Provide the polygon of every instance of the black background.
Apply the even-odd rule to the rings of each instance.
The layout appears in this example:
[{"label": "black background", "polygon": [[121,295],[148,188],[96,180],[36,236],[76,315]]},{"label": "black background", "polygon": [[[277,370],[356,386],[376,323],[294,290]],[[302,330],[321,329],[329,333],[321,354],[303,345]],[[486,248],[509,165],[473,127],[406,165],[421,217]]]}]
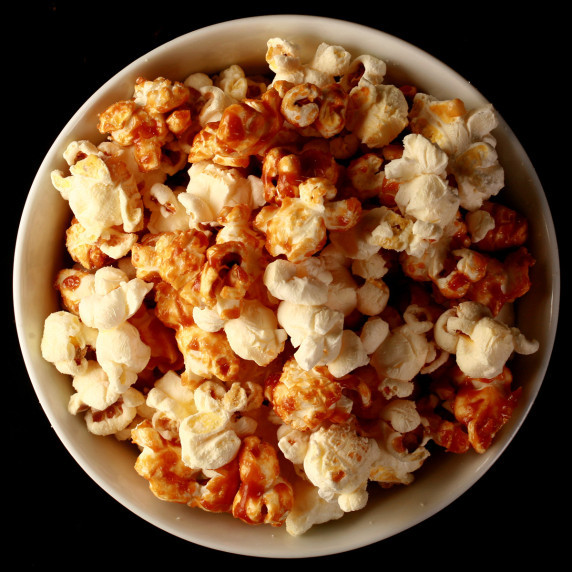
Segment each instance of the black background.
[{"label": "black background", "polygon": [[[343,2],[336,8],[308,11],[285,4],[272,12],[248,2],[249,9],[197,2],[143,4],[122,2],[23,2],[4,13],[2,62],[3,198],[8,200],[9,242],[5,258],[10,269],[20,214],[35,173],[56,136],[79,107],[101,85],[137,57],[182,34],[225,20],[268,13],[307,13],[350,20],[377,28],[417,45],[455,69],[490,99],[520,140],[536,168],[550,204],[558,234],[562,277],[562,295],[559,334],[547,377],[526,422],[498,462],[467,493],[436,516],[396,536],[366,548],[333,556],[291,562],[296,566],[366,565],[386,570],[412,570],[431,565],[437,569],[498,569],[522,565],[540,557],[547,568],[556,569],[560,557],[568,552],[570,471],[569,464],[570,373],[563,355],[567,336],[568,232],[565,227],[569,213],[567,197],[570,193],[570,90],[565,86],[570,74],[569,33],[555,2],[543,2],[531,11],[475,2],[465,14],[457,5],[375,3],[371,5]],[[3,504],[0,520],[9,527],[2,535],[4,561],[15,555],[18,569],[37,569],[52,565],[89,570],[171,569],[238,564],[257,569],[274,565],[272,561],[216,552],[175,538],[138,518],[106,494],[81,470],[54,434],[35,396],[18,349],[11,303],[11,279],[4,278],[7,334],[2,409],[8,413],[2,446]]]}]

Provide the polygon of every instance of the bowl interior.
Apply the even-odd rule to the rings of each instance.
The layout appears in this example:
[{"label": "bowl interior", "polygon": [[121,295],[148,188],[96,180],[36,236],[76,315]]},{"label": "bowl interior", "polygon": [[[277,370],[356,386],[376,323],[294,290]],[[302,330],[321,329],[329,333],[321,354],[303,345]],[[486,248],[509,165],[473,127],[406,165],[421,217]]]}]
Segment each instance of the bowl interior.
[{"label": "bowl interior", "polygon": [[97,113],[114,101],[131,97],[134,80],[139,75],[151,78],[161,75],[173,79],[183,79],[194,71],[214,72],[234,63],[253,71],[263,68],[267,39],[276,36],[291,39],[303,47],[309,58],[319,41],[342,45],[355,55],[368,52],[386,60],[389,70],[388,81],[411,82],[439,98],[460,97],[469,108],[484,103],[482,95],[459,75],[423,51],[382,32],[351,23],[317,17],[265,16],[227,22],[189,33],[140,58],[111,79],[80,108],[56,140],[36,174],[23,214],[16,247],[14,273],[14,305],[17,329],[25,362],[35,391],[57,435],[79,464],[104,490],[137,515],[171,534],[204,546],[238,554],[281,558],[318,556],[350,550],[387,538],[424,520],[454,501],[483,475],[509,443],[528,412],[539,389],[549,361],[555,333],[559,299],[559,274],[556,239],[548,205],[534,168],[509,127],[502,120],[496,132],[500,157],[506,173],[506,189],[501,192],[505,202],[517,206],[531,221],[531,248],[538,260],[532,270],[533,288],[520,304],[519,326],[528,336],[540,340],[540,351],[515,366],[515,374],[525,389],[521,406],[485,455],[468,454],[458,457],[444,455],[428,461],[412,486],[378,494],[374,491],[365,510],[345,515],[341,520],[313,528],[301,538],[290,537],[284,530],[267,527],[249,527],[227,515],[215,515],[158,500],[148,491],[147,482],[134,472],[135,453],[113,439],[103,439],[89,434],[82,418],[70,415],[66,408],[71,389],[70,381],[42,359],[39,348],[45,316],[57,309],[57,297],[51,285],[56,272],[61,267],[63,236],[69,220],[68,207],[50,183],[50,172],[57,168],[65,169],[62,152],[70,141],[86,138],[96,142],[100,137],[95,128]]}]

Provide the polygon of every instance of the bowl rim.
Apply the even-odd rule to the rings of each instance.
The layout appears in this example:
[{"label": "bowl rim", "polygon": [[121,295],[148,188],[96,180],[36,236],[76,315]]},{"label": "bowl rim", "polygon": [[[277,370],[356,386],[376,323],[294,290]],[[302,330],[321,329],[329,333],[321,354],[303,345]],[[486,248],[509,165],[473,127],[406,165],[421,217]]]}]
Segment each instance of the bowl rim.
[{"label": "bowl rim", "polygon": [[13,271],[13,303],[16,328],[25,365],[33,387],[43,409],[59,439],[81,467],[100,487],[131,511],[146,521],[175,535],[212,549],[246,555],[287,558],[323,556],[356,549],[387,538],[414,526],[432,516],[453,502],[484,475],[511,442],[533,405],[548,368],[555,341],[560,301],[560,267],[555,229],[543,188],[534,168],[521,144],[516,138],[510,128],[499,115],[500,121],[518,150],[528,161],[526,167],[533,186],[541,190],[538,198],[545,207],[544,231],[551,241],[555,254],[550,260],[553,281],[551,293],[552,321],[538,375],[541,381],[530,396],[525,409],[514,424],[507,439],[494,449],[476,472],[473,480],[435,504],[432,511],[387,535],[372,541],[371,538],[359,539],[328,549],[322,547],[314,549],[307,546],[302,554],[292,552],[292,546],[277,551],[277,556],[259,553],[246,548],[241,552],[230,550],[218,540],[207,543],[182,536],[176,526],[169,527],[159,525],[139,507],[127,501],[109,487],[75,449],[44,399],[44,389],[36,374],[31,351],[23,329],[21,284],[24,271],[24,252],[27,229],[31,223],[31,213],[35,198],[38,193],[41,173],[51,164],[58,149],[96,99],[104,94],[110,87],[162,53],[185,43],[190,36],[197,38],[223,32],[238,25],[261,25],[301,19],[318,29],[326,24],[359,30],[382,37],[396,45],[400,45],[417,54],[466,83],[468,88],[484,99],[478,90],[453,69],[426,51],[404,40],[381,30],[353,22],[324,16],[312,16],[293,14],[254,16],[220,22],[194,30],[172,39],[137,58],[102,84],[75,112],[57,136],[38,168],[27,197],[22,213],[16,240]]}]

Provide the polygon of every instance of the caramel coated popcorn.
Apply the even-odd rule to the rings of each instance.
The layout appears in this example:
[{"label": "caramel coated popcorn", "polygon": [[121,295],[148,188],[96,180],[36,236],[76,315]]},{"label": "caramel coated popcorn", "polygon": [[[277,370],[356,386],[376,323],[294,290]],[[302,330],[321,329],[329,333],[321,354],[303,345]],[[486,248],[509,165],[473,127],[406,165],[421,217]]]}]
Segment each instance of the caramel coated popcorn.
[{"label": "caramel coated popcorn", "polygon": [[512,322],[512,303],[528,291],[534,257],[527,251],[528,224],[523,216],[497,201],[505,180],[493,133],[498,121],[491,105],[469,110],[460,99],[440,101],[415,86],[387,84],[385,61],[371,55],[353,55],[340,46],[320,43],[310,61],[302,61],[298,47],[287,39],[270,38],[267,45],[267,76],[251,76],[236,63],[216,74],[194,73],[186,78],[137,78],[132,97],[101,110],[97,126],[104,142],[72,141],[64,154],[69,170],[52,172],[53,185],[72,211],[65,241],[71,262],[54,277],[62,308],[47,317],[41,347],[43,357],[71,379],[70,414],[84,416],[88,432],[118,439],[139,452],[134,468],[158,498],[215,513],[223,511],[248,524],[282,527],[293,536],[367,506],[372,489],[412,485],[417,470],[438,450],[456,454],[486,451],[516,408],[521,390],[510,369],[514,354],[529,355],[539,348]]}]

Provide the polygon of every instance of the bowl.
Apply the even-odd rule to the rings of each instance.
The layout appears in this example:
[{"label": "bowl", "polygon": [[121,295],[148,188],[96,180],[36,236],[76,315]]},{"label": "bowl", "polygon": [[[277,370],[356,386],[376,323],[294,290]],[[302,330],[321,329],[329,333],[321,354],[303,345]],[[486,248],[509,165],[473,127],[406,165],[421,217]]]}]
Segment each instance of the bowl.
[{"label": "bowl", "polygon": [[429,461],[417,475],[413,485],[373,494],[366,508],[335,521],[314,527],[302,537],[291,537],[284,530],[266,526],[249,526],[227,515],[217,515],[158,500],[149,492],[147,482],[134,472],[135,453],[116,440],[98,438],[87,431],[82,417],[69,415],[66,407],[71,391],[70,380],[41,358],[40,344],[45,316],[59,308],[52,282],[63,261],[63,239],[70,215],[67,205],[51,187],[50,171],[65,168],[62,154],[68,143],[78,139],[100,140],[95,127],[98,113],[113,102],[130,97],[137,76],[183,79],[194,71],[214,72],[234,63],[254,72],[265,67],[266,39],[276,36],[295,41],[309,57],[320,41],[341,45],[355,55],[363,53],[376,55],[388,63],[388,82],[411,82],[438,98],[460,97],[468,108],[487,103],[478,90],[457,73],[421,49],[395,37],[359,24],[315,16],[279,15],[237,19],[197,30],[171,41],[141,57],[110,79],[77,111],[54,142],[36,174],[23,211],[15,249],[13,284],[14,310],[19,341],[29,376],[41,405],[58,437],[83,470],[107,493],[140,518],[177,537],[208,548],[241,555],[274,558],[298,558],[328,555],[360,548],[398,534],[435,515],[461,496],[489,470],[519,430],[535,400],[547,369],[555,337],[559,303],[559,271],[556,238],[549,208],[541,184],[524,150],[503,118],[495,131],[501,164],[505,167],[506,184],[502,201],[519,209],[530,221],[530,248],[533,253],[548,252],[552,255],[539,257],[532,271],[532,289],[519,303],[519,328],[540,342],[539,352],[515,362],[513,371],[523,389],[520,406],[485,454],[468,453],[460,456],[443,455]]}]

